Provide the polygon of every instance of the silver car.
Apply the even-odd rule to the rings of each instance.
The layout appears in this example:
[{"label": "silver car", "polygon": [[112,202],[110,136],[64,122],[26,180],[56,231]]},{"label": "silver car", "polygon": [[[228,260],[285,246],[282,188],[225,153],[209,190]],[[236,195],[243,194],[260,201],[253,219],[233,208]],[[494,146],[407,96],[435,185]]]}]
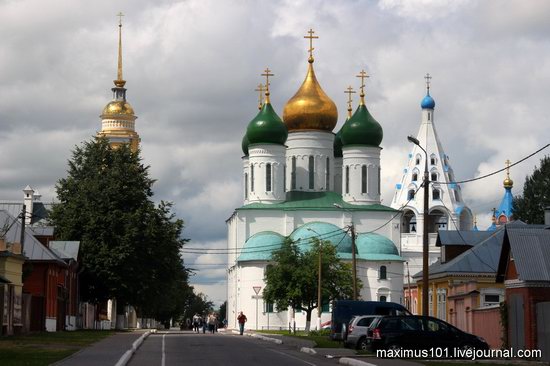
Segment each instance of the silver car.
[{"label": "silver car", "polygon": [[344,337],[344,343],[346,347],[351,347],[356,348],[362,350],[367,350],[369,338],[367,336],[368,330],[370,325],[374,319],[382,317],[379,315],[365,315],[361,316],[353,316],[346,328],[346,333]]}]

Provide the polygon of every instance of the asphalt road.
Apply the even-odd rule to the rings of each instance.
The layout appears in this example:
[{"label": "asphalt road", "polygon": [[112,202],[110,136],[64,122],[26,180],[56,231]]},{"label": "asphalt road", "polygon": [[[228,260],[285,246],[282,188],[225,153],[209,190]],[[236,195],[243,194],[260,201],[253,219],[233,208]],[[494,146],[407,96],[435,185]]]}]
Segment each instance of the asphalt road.
[{"label": "asphalt road", "polygon": [[325,359],[300,352],[294,347],[276,344],[243,336],[228,334],[197,334],[189,332],[167,332],[149,336],[130,360],[128,366],[158,366],[193,365],[206,365],[210,366],[221,365],[236,365],[243,366],[250,365],[275,366],[336,365],[336,359]]}]

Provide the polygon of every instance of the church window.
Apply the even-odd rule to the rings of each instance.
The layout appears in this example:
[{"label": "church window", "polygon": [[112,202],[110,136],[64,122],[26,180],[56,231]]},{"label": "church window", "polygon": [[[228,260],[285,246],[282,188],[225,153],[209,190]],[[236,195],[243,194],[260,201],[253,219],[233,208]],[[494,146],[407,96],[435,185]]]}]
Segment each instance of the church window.
[{"label": "church window", "polygon": [[379,301],[382,302],[386,302],[387,300],[387,296],[385,295],[380,295],[379,297]]},{"label": "church window", "polygon": [[286,193],[286,165],[287,164],[283,165],[283,188]]},{"label": "church window", "polygon": [[366,165],[363,165],[361,168],[361,193],[363,193],[363,194],[367,193],[367,169]]},{"label": "church window", "polygon": [[274,305],[275,304],[271,303],[264,302],[264,312],[267,313],[273,313],[274,311]]},{"label": "church window", "polygon": [[244,178],[244,199],[247,200],[248,198],[248,175],[249,174],[245,173]]},{"label": "church window", "polygon": [[250,191],[253,192],[254,192],[254,165],[251,165],[250,168],[250,178],[251,176]]},{"label": "church window", "polygon": [[381,193],[381,167],[378,167],[378,175],[377,179],[378,188],[377,192],[379,196]]},{"label": "church window", "polygon": [[412,189],[408,191],[407,199],[409,200],[409,201],[414,199],[415,195],[415,190]]},{"label": "church window", "polygon": [[431,155],[430,160],[430,164],[432,165],[436,165],[436,159],[435,155]]},{"label": "church window", "polygon": [[431,117],[429,111],[427,117],[429,118],[427,118],[429,122]]},{"label": "church window", "polygon": [[272,190],[272,165],[269,163],[267,163],[266,166],[266,192],[271,192]]},{"label": "church window", "polygon": [[326,159],[326,183],[325,181],[326,190],[329,191],[330,189],[330,160],[328,156]]},{"label": "church window", "polygon": [[456,201],[459,202],[460,202],[460,199],[459,192],[455,190],[454,192]]},{"label": "church window", "polygon": [[345,193],[348,194],[349,194],[349,166],[346,166],[345,169]]},{"label": "church window", "polygon": [[291,160],[291,190],[295,190],[296,188],[296,158],[294,155]]},{"label": "church window", "polygon": [[314,166],[315,161],[313,156],[309,156],[309,189],[314,189],[314,183],[315,185],[314,179],[315,175]]},{"label": "church window", "polygon": [[387,279],[387,267],[385,266],[380,266],[379,273],[379,279],[383,280]]},{"label": "church window", "polygon": [[418,165],[420,164],[421,160],[421,156],[419,155],[416,156],[415,164]]},{"label": "church window", "polygon": [[417,174],[416,172],[412,174],[412,181],[417,181],[418,179],[418,172]]},{"label": "church window", "polygon": [[436,188],[434,188],[432,192],[432,199],[435,200],[439,200],[441,199],[440,194],[440,190]]},{"label": "church window", "polygon": [[431,181],[433,182],[437,181],[438,177],[437,173],[436,172],[432,172],[431,175]]}]

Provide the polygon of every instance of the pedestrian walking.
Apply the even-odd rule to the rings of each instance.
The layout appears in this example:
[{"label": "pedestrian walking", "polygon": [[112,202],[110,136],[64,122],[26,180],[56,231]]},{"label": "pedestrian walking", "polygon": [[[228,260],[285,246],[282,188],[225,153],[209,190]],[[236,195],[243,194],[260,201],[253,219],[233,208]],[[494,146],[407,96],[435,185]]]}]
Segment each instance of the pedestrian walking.
[{"label": "pedestrian walking", "polygon": [[200,317],[197,313],[193,316],[193,328],[194,332],[199,333]]},{"label": "pedestrian walking", "polygon": [[240,336],[241,335],[243,335],[244,330],[244,326],[247,320],[247,318],[241,310],[237,318],[239,325]]},{"label": "pedestrian walking", "polygon": [[205,334],[207,326],[207,317],[205,314],[205,317],[204,315],[202,319],[201,317],[202,325],[202,330],[203,334]]},{"label": "pedestrian walking", "polygon": [[213,313],[210,313],[208,317],[208,329],[211,334],[214,334],[215,326],[215,317]]}]

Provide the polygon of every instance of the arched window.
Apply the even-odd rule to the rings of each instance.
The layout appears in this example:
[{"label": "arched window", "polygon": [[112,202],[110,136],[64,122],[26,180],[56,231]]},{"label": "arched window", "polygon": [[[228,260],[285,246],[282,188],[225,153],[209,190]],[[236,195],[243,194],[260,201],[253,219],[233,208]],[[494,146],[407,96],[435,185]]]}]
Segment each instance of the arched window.
[{"label": "arched window", "polygon": [[412,181],[417,181],[418,179],[418,173],[414,172],[412,175]]},{"label": "arched window", "polygon": [[291,190],[295,190],[296,188],[296,158],[294,155],[291,160]]},{"label": "arched window", "polygon": [[379,271],[379,279],[383,280],[387,279],[387,267],[385,266],[380,266]]},{"label": "arched window", "polygon": [[435,188],[434,188],[432,192],[432,199],[435,200],[440,200],[441,198],[440,194],[441,194],[439,189]]},{"label": "arched window", "polygon": [[249,174],[245,173],[244,178],[244,199],[247,200],[248,198],[248,175]]},{"label": "arched window", "polygon": [[326,159],[326,179],[325,186],[327,191],[331,190],[330,189],[330,160],[328,156]]},{"label": "arched window", "polygon": [[348,194],[349,194],[349,166],[346,166],[345,169],[345,193]]},{"label": "arched window", "polygon": [[420,165],[421,160],[421,156],[418,154],[416,157],[415,163],[416,165]]},{"label": "arched window", "polygon": [[377,181],[378,187],[376,188],[378,188],[377,192],[379,196],[381,193],[381,168],[379,165],[378,170],[378,177]]},{"label": "arched window", "polygon": [[266,192],[271,192],[272,190],[272,167],[271,163],[267,163],[266,166]]},{"label": "arched window", "polygon": [[253,192],[254,192],[254,165],[251,165],[250,168],[250,174],[251,180],[250,187],[251,185],[250,191]]},{"label": "arched window", "polygon": [[409,200],[413,200],[415,196],[415,190],[412,189],[408,191],[407,199]]},{"label": "arched window", "polygon": [[433,153],[430,157],[430,164],[432,165],[436,165],[436,157]]},{"label": "arched window", "polygon": [[379,298],[379,301],[382,302],[386,302],[387,300],[387,296],[383,295],[382,294]]},{"label": "arched window", "polygon": [[366,165],[363,165],[361,168],[361,193],[363,193],[363,194],[367,193],[367,169]]},{"label": "arched window", "polygon": [[314,179],[315,175],[314,166],[314,158],[313,156],[309,156],[309,189],[314,189]]},{"label": "arched window", "polygon": [[432,172],[431,175],[431,181],[433,182],[437,181],[438,178],[438,174],[436,172]]}]

